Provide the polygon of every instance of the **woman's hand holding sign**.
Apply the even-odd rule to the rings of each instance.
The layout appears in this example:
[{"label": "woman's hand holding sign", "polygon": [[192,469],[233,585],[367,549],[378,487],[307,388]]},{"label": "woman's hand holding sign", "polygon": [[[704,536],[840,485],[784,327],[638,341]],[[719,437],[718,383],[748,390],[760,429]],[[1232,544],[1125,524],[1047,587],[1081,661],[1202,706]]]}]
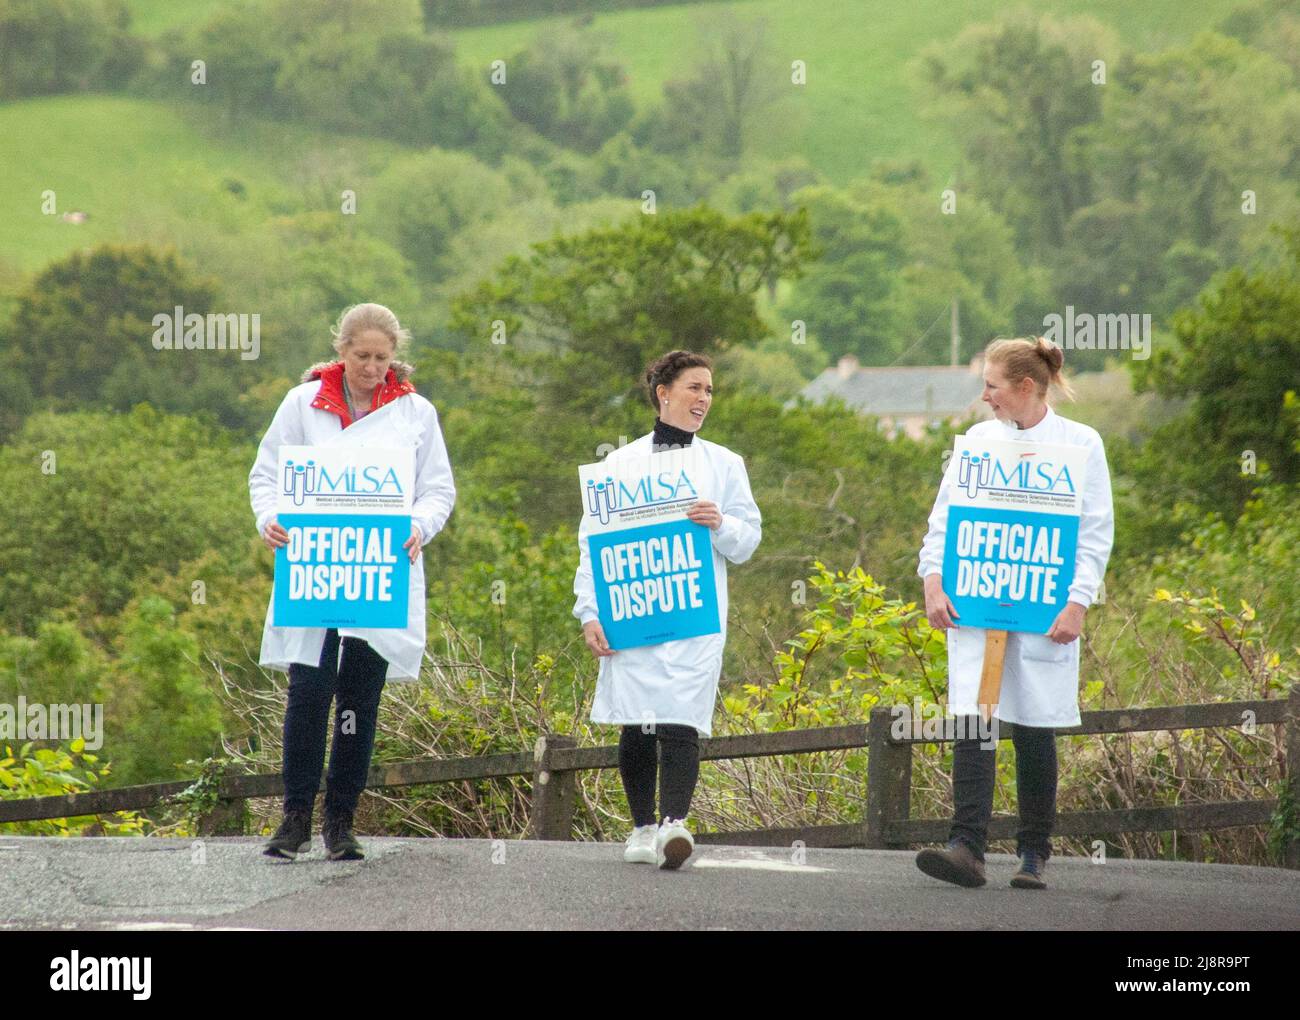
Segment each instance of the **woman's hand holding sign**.
[{"label": "woman's hand holding sign", "polygon": [[1077,639],[1081,635],[1086,608],[1075,602],[1068,602],[1058,615],[1047,633],[1048,637],[1056,643],[1067,644]]},{"label": "woman's hand holding sign", "polygon": [[715,503],[705,500],[700,500],[690,506],[686,511],[686,517],[695,523],[704,525],[715,531],[722,524],[722,513],[720,509]]},{"label": "woman's hand holding sign", "polygon": [[602,626],[598,620],[591,620],[583,625],[583,634],[585,642],[592,654],[598,657],[610,656],[616,653],[608,645]]},{"label": "woman's hand holding sign", "polygon": [[275,520],[271,520],[263,533],[263,540],[267,547],[273,552],[278,548],[287,544],[289,540],[288,532]]},{"label": "woman's hand holding sign", "polygon": [[404,544],[403,548],[407,550],[410,562],[413,564],[419,556],[422,545],[422,534],[418,526],[412,523],[412,534]]},{"label": "woman's hand holding sign", "polygon": [[934,573],[926,576],[924,583],[925,603],[927,620],[934,629],[945,629],[958,627],[954,621],[959,617],[952,603],[944,591],[942,585],[942,574]]}]

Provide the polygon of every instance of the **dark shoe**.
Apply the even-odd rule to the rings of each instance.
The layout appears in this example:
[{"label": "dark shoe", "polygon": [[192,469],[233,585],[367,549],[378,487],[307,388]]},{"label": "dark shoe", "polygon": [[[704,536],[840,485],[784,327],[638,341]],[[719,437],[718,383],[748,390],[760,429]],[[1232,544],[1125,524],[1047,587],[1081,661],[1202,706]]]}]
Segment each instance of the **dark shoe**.
[{"label": "dark shoe", "polygon": [[1043,875],[1047,859],[1035,851],[1026,851],[1020,855],[1021,864],[1019,869],[1010,880],[1010,885],[1015,888],[1028,889],[1046,889],[1046,884]]},{"label": "dark shoe", "polygon": [[332,861],[339,860],[360,860],[364,858],[361,845],[352,833],[353,815],[349,812],[344,814],[326,816],[322,832],[328,859]]},{"label": "dark shoe", "polygon": [[977,888],[986,884],[984,864],[964,841],[952,840],[944,850],[924,849],[917,854],[916,863],[920,870],[931,877],[969,888]]},{"label": "dark shoe", "polygon": [[311,817],[313,813],[309,810],[290,810],[285,812],[281,824],[264,848],[264,855],[279,859],[293,861],[298,854],[310,852]]}]

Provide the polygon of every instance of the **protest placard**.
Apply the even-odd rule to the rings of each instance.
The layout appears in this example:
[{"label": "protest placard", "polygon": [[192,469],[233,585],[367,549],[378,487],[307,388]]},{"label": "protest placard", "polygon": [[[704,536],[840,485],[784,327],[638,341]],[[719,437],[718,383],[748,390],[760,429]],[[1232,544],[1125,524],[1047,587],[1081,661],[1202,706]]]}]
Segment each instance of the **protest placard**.
[{"label": "protest placard", "polygon": [[698,489],[703,475],[697,451],[687,448],[581,466],[579,472],[599,620],[611,649],[630,648],[720,632],[710,529],[689,520],[684,513],[693,502],[709,496]]},{"label": "protest placard", "polygon": [[410,562],[403,546],[411,534],[411,507],[414,476],[414,449],[408,448],[341,446],[282,446],[280,450],[277,519],[289,536],[288,544],[276,550],[273,611],[274,626],[312,627],[403,628],[407,626]]},{"label": "protest placard", "polygon": [[943,566],[943,587],[959,615],[959,625],[1045,634],[1065,605],[1073,579],[1087,450],[1079,447],[959,436],[955,443]]}]

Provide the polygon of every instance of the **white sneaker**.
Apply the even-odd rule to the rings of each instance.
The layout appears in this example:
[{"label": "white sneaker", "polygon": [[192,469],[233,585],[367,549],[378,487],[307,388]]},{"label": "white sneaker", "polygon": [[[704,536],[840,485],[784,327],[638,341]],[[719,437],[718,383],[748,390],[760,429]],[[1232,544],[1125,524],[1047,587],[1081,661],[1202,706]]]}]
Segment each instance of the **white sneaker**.
[{"label": "white sneaker", "polygon": [[657,859],[656,848],[656,838],[658,831],[658,826],[652,823],[644,826],[635,827],[626,841],[624,855],[625,862],[655,864]]},{"label": "white sneaker", "polygon": [[685,819],[677,819],[665,818],[658,831],[655,842],[656,860],[660,868],[671,870],[680,868],[693,851],[694,839],[684,825]]}]

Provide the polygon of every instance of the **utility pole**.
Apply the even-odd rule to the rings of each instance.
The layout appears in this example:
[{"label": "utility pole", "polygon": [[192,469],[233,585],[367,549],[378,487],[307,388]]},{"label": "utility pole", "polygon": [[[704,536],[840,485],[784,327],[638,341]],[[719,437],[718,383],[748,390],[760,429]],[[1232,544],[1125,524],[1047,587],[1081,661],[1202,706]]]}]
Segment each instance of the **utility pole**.
[{"label": "utility pole", "polygon": [[958,296],[954,295],[951,304],[951,346],[950,363],[953,368],[960,365],[959,356],[960,349]]}]

